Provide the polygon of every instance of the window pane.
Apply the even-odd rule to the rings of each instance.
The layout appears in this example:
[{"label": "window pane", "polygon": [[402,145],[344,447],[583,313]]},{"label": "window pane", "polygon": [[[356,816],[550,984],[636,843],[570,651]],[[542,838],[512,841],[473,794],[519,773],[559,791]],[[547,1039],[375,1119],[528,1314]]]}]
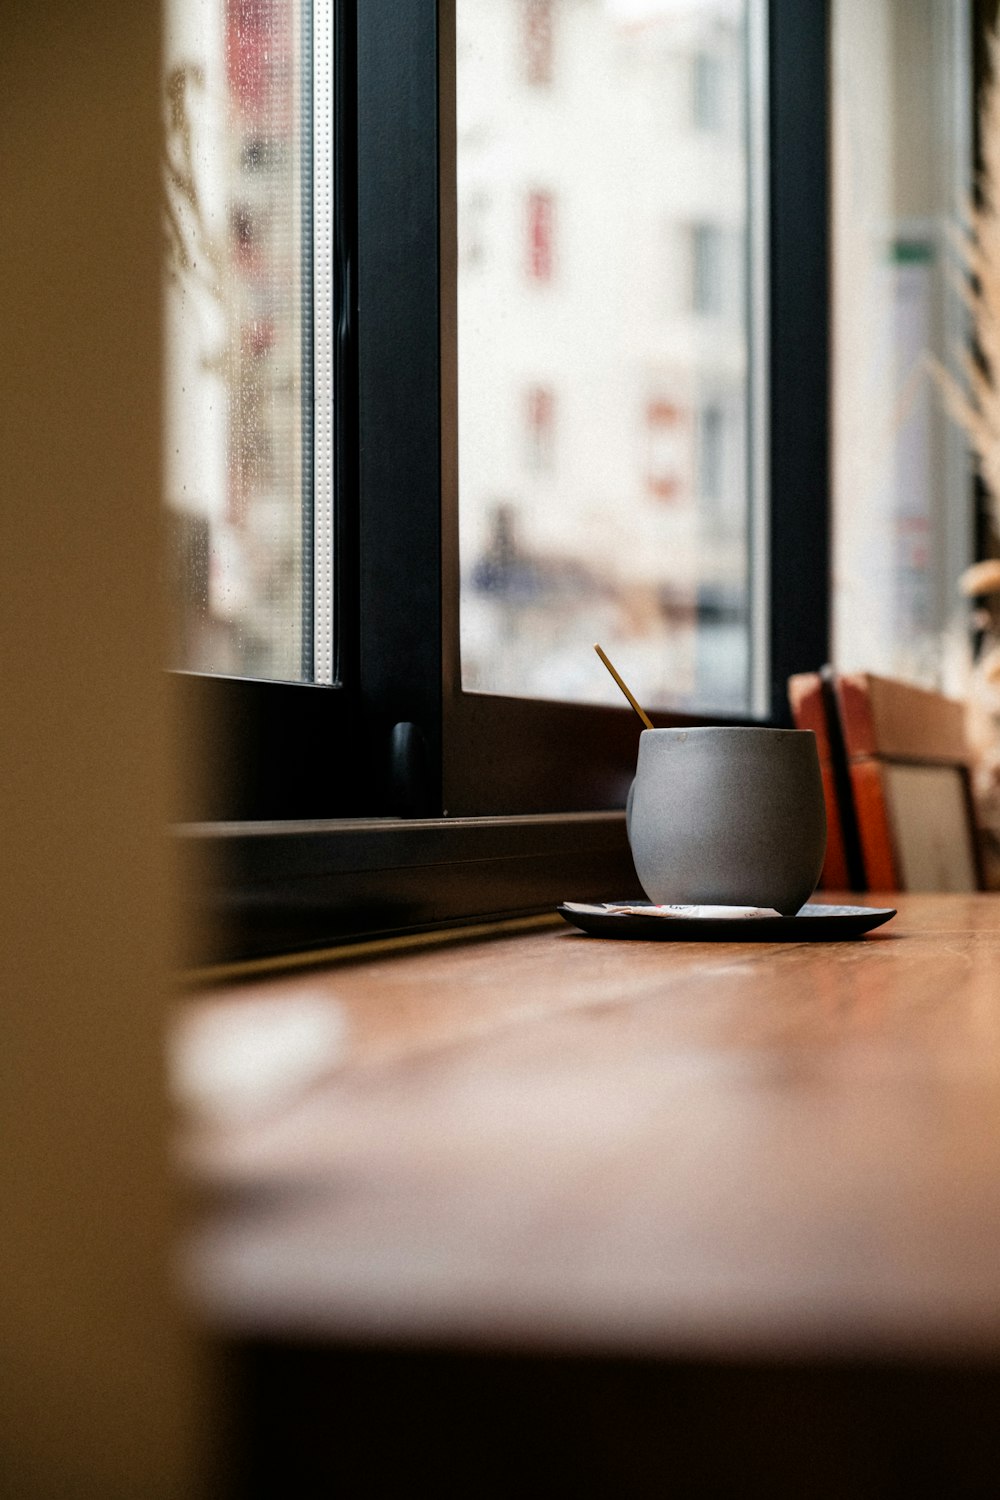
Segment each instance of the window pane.
[{"label": "window pane", "polygon": [[309,291],[301,250],[309,203],[302,198],[309,153],[304,143],[309,101],[303,97],[300,7],[292,0],[169,0],[165,55],[167,284],[166,480],[175,625],[174,665],[198,671],[295,680],[311,675],[311,514],[308,454],[311,433],[302,416],[309,393],[303,355],[311,327],[303,307]]},{"label": "window pane", "polygon": [[928,353],[958,373],[957,354],[967,339],[967,315],[958,286],[960,262],[952,239],[970,196],[971,128],[969,8],[960,0],[836,0],[832,7],[832,226],[834,641],[837,665],[953,687],[954,643],[963,637],[956,580],[971,559],[973,491],[964,435],[949,419],[928,367]]},{"label": "window pane", "polygon": [[748,326],[748,4],[739,0],[458,0],[459,431],[462,679],[465,689],[586,702],[621,702],[591,648],[599,639],[645,703],[691,710],[750,710],[750,372]]}]

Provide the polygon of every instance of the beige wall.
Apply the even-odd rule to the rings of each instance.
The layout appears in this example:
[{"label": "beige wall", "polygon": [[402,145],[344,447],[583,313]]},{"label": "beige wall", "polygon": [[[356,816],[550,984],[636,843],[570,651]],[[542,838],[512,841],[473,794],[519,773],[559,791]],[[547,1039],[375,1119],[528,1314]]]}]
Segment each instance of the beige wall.
[{"label": "beige wall", "polygon": [[3,655],[0,742],[0,1209],[4,1253],[0,1297],[0,1492],[20,1499],[195,1495],[195,1436],[200,1416],[193,1353],[167,1292],[171,1228],[161,1064],[169,894],[162,859],[166,763],[157,582],[159,379],[157,103],[158,6],[106,0],[5,0],[0,17],[0,645]]}]

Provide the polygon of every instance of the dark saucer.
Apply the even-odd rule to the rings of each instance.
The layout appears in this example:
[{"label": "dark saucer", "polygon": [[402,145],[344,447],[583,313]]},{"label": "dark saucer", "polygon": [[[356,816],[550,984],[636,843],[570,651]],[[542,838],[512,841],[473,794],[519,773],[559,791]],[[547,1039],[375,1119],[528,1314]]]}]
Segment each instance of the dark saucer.
[{"label": "dark saucer", "polygon": [[[749,918],[681,916],[669,917],[657,913],[651,902],[634,901],[600,904],[565,902],[556,908],[566,921],[593,936],[622,939],[708,941],[827,941],[857,938],[888,921],[896,915],[896,909],[806,904],[795,915]],[[638,910],[633,914],[616,913],[608,908],[616,905],[627,905]],[[650,908],[649,915],[639,909],[646,906]]]}]

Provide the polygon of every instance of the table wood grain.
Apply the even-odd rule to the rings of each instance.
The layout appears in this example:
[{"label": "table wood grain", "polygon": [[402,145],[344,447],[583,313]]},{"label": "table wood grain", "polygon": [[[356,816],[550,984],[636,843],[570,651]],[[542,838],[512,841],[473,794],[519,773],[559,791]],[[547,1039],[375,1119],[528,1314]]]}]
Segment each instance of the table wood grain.
[{"label": "table wood grain", "polygon": [[234,1336],[692,1359],[929,1358],[992,1360],[1000,1356],[1000,897],[873,894],[868,905],[897,904],[899,916],[862,940],[841,943],[709,944],[598,941],[564,927],[490,941],[431,949],[188,995],[178,1006],[172,1054],[179,1109],[177,1156],[197,1201],[182,1268],[188,1295],[207,1324]]}]

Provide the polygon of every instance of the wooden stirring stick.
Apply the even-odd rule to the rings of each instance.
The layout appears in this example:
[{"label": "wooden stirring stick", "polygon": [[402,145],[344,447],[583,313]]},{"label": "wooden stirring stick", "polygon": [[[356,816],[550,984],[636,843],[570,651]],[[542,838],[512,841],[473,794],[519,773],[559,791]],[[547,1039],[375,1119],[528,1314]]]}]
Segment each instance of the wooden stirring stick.
[{"label": "wooden stirring stick", "polygon": [[594,649],[633,709],[642,721],[646,729],[653,729],[654,727],[648,716],[639,704],[599,644],[595,644]]}]

